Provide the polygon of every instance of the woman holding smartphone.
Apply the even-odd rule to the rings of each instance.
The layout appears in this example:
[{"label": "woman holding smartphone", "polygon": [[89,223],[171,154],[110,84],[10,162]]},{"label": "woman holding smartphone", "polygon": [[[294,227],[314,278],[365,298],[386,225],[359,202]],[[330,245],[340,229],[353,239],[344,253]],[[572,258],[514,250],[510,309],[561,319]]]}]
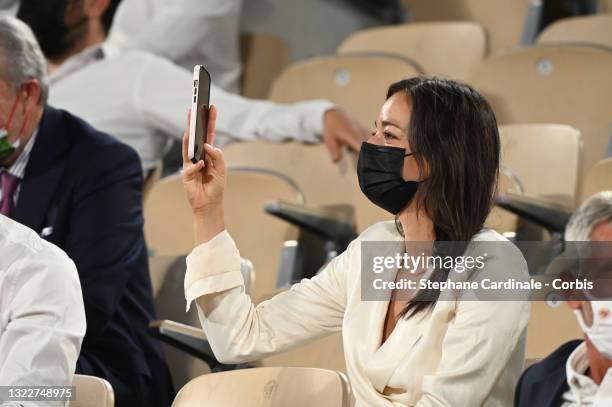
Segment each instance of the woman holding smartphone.
[{"label": "woman holding smartphone", "polygon": [[[183,144],[183,180],[187,196],[193,210],[196,247],[188,257],[185,289],[188,305],[195,299],[203,328],[218,359],[226,363],[244,362],[287,350],[317,337],[342,330],[347,371],[358,406],[511,406],[515,384],[522,370],[524,333],[529,315],[529,303],[516,301],[472,301],[455,292],[450,296],[429,290],[418,290],[403,296],[394,290],[385,301],[363,301],[360,280],[373,270],[361,260],[362,241],[395,241],[407,248],[414,242],[430,244],[434,252],[437,242],[506,242],[503,237],[483,225],[490,211],[498,174],[500,143],[495,117],[487,101],[469,86],[440,78],[413,78],[392,84],[376,121],[376,129],[361,149],[358,166],[359,184],[365,195],[375,204],[396,215],[396,220],[372,225],[350,244],[346,251],[331,261],[319,274],[256,306],[245,292],[240,271],[239,252],[224,226],[223,205],[226,171],[222,151],[212,147],[216,109],[211,107],[206,150],[206,163],[192,164],[187,158],[187,137]],[[526,265],[519,251],[488,257],[480,277],[502,272],[509,266],[513,275],[527,276]],[[444,282],[454,270],[429,268],[420,278]],[[396,279],[404,272],[398,269]]]}]

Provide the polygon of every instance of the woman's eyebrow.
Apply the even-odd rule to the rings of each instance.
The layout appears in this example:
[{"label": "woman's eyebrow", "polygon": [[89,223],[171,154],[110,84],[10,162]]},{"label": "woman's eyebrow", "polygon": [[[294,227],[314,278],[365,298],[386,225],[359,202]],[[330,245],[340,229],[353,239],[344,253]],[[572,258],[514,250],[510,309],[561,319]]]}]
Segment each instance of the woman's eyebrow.
[{"label": "woman's eyebrow", "polygon": [[403,131],[404,131],[400,126],[390,121],[384,120],[382,122],[383,127],[384,126],[392,126],[397,128]]}]

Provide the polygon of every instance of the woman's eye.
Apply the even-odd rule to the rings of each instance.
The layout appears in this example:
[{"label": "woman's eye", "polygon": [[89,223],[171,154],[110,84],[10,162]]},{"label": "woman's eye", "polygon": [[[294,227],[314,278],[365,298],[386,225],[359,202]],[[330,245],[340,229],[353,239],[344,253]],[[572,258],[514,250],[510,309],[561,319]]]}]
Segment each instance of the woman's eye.
[{"label": "woman's eye", "polygon": [[391,133],[389,132],[384,132],[384,138],[387,139],[397,139],[397,137]]}]

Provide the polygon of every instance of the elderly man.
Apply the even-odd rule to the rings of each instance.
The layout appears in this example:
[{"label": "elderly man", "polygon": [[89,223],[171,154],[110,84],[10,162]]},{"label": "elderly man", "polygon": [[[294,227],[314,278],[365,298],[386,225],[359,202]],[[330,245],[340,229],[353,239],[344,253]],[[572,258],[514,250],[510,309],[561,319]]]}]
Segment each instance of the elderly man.
[{"label": "elderly man", "polygon": [[586,291],[571,291],[567,293],[567,303],[574,310],[579,324],[584,332],[584,341],[577,340],[566,343],[540,362],[525,371],[516,389],[515,406],[520,407],[542,406],[547,407],[603,407],[612,406],[612,292],[608,279],[592,269],[604,265],[603,273],[610,273],[612,253],[612,191],[603,191],[590,198],[574,213],[566,229],[565,238],[569,245],[578,245],[580,252],[584,253],[588,249],[590,259],[582,259],[588,266],[582,277],[590,277],[594,289]]},{"label": "elderly man", "polygon": [[[45,241],[28,228],[0,214],[0,386],[70,386],[86,327],[82,296],[75,264],[57,247]],[[0,406],[58,406],[59,402],[30,402],[23,397],[17,397],[11,401],[2,402],[11,394],[0,391]]]},{"label": "elderly man", "polygon": [[47,90],[43,80],[46,70],[45,60],[33,34],[26,24],[12,17],[0,17],[0,127],[5,130],[0,146],[0,212],[33,230],[65,251],[77,266],[84,299],[87,327],[76,371],[105,378],[111,383],[115,391],[117,406],[168,406],[172,399],[173,391],[159,343],[148,335],[148,322],[155,318],[146,248],[144,240],[141,204],[142,173],[138,156],[131,148],[96,130],[80,119],[64,111],[54,109],[46,104]]},{"label": "elderly man", "polygon": [[[130,50],[119,52],[105,42],[119,0],[22,0],[17,16],[30,25],[41,44],[43,51],[50,62],[50,75],[48,79],[52,90],[51,103],[79,115],[95,126],[133,147],[139,153],[145,173],[152,169],[163,156],[171,140],[180,140],[186,117],[186,106],[190,104],[193,79],[192,74],[167,60],[144,51]],[[323,141],[329,149],[333,160],[340,159],[342,145],[358,151],[368,133],[354,120],[327,101],[306,101],[288,105],[252,100],[228,93],[215,86],[216,80],[212,77],[211,101],[224,113],[218,116],[216,144],[221,147],[232,141],[262,139],[273,141],[292,139],[313,143]]]}]

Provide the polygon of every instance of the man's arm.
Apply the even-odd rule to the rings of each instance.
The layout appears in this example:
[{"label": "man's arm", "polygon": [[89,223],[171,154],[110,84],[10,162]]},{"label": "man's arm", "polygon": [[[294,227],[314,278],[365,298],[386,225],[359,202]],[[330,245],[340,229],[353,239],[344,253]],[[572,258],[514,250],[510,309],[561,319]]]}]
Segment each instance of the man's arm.
[{"label": "man's arm", "polygon": [[[228,93],[217,87],[213,86],[211,90],[211,103],[216,105],[220,113],[217,120],[217,144],[222,146],[232,140],[252,140],[261,139],[272,141],[294,140],[312,143],[319,142],[325,133],[327,137],[339,140],[342,145],[348,145],[357,149],[367,132],[353,121],[348,122],[346,117],[333,117],[337,120],[326,120],[325,112],[338,112],[331,102],[323,100],[304,101],[291,104],[280,104],[263,100],[248,99],[241,96]],[[135,105],[141,110],[146,121],[153,127],[177,138],[181,137],[193,87],[192,74],[166,60],[151,55],[149,60],[142,70],[135,85]],[[347,143],[346,133],[350,133],[352,144]]]},{"label": "man's arm", "polygon": [[[23,386],[71,386],[76,363],[85,331],[85,317],[80,285],[76,269],[73,262],[57,248],[45,243],[43,250],[24,257],[10,265],[5,275],[9,290],[2,293],[2,312],[9,315],[8,323],[0,335],[0,385]],[[35,405],[57,405],[40,403]]]},{"label": "man's arm", "polygon": [[128,280],[136,273],[147,267],[143,230],[142,203],[142,174],[138,155],[130,148],[113,140],[81,155],[89,157],[88,162],[82,162],[81,175],[75,189],[70,218],[71,230],[68,236],[65,249],[77,265],[82,286],[88,325],[86,340],[92,340],[99,336],[113,317],[119,302],[125,291]]}]

